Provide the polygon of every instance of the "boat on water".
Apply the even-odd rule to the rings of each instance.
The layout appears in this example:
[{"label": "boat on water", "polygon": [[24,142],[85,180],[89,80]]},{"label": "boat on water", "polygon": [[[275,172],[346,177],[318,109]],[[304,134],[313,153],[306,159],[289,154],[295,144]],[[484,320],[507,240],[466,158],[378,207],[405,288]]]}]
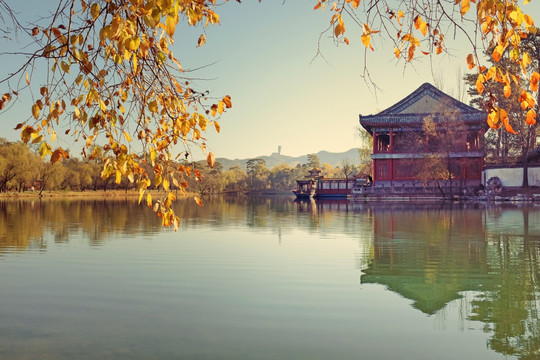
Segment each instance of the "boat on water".
[{"label": "boat on water", "polygon": [[320,174],[321,170],[315,168],[309,172],[309,177],[304,179],[296,180],[298,188],[292,191],[296,195],[297,199],[308,199],[312,198],[321,199],[346,199],[353,193],[360,192],[365,188],[370,186],[367,180],[363,178],[325,178]]}]

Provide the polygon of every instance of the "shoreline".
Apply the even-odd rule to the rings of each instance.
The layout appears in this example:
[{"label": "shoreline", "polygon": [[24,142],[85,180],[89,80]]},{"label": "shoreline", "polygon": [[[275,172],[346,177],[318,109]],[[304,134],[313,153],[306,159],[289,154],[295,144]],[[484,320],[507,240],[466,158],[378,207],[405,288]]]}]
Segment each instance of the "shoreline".
[{"label": "shoreline", "polygon": [[[138,199],[140,195],[139,190],[128,190],[127,192],[124,190],[95,190],[87,190],[83,191],[44,191],[40,196],[39,191],[12,192],[0,193],[0,200],[29,199],[68,199],[72,198],[77,199],[108,199],[115,200],[127,198],[132,199]],[[166,192],[162,190],[147,190],[141,201],[146,201],[146,194],[150,193],[152,197],[157,199],[161,196],[166,196]],[[196,196],[196,193],[190,193],[182,194],[180,191],[176,193],[178,199]]]}]

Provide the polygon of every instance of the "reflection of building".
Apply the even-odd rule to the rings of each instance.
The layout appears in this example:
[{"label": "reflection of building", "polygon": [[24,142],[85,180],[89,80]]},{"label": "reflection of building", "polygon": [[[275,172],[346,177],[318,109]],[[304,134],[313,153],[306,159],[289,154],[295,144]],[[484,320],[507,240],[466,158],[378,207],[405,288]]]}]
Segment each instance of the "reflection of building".
[{"label": "reflection of building", "polygon": [[373,220],[374,244],[372,261],[364,271],[360,281],[364,284],[380,284],[414,302],[412,306],[427,314],[433,314],[450,302],[461,297],[460,292],[480,290],[489,281],[490,277],[486,254],[486,246],[482,210],[464,210],[451,207],[438,208],[433,205],[404,205],[400,207],[373,207]]},{"label": "reflection of building", "polygon": [[456,164],[461,160],[466,160],[453,171],[455,180],[462,180],[464,185],[479,185],[481,178],[481,173],[483,166],[483,155],[480,148],[486,121],[486,114],[463,103],[447,95],[430,84],[425,83],[407,97],[385,110],[375,115],[360,116],[360,123],[373,137],[373,178],[375,187],[415,186],[419,185],[414,163],[422,160],[426,154],[422,154],[411,152],[411,147],[407,140],[411,133],[421,133],[424,119],[431,118],[438,127],[450,118],[454,118],[464,123],[466,128],[462,135],[465,141],[460,142],[460,147],[453,150],[451,157],[456,160]]}]

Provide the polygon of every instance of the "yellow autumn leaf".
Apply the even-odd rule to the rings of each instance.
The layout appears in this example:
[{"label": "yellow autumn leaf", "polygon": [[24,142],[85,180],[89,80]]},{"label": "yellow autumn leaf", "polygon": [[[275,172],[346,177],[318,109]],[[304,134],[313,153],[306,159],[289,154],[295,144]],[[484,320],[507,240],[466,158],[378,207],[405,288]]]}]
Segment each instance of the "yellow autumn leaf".
[{"label": "yellow autumn leaf", "polygon": [[175,33],[176,25],[178,20],[178,16],[176,15],[177,14],[173,15],[170,14],[166,16],[165,29],[166,32],[169,37],[173,37],[174,33]]},{"label": "yellow autumn leaf", "polygon": [[34,144],[42,142],[44,137],[42,136],[44,135],[36,135],[39,133],[33,133],[32,135],[33,141],[32,139],[32,144]]},{"label": "yellow autumn leaf", "polygon": [[462,16],[463,16],[469,11],[470,7],[470,0],[461,0],[461,9],[460,11]]},{"label": "yellow autumn leaf", "polygon": [[218,101],[218,106],[217,111],[218,109],[219,114],[222,114],[224,110],[224,103],[222,101]]},{"label": "yellow autumn leaf", "polygon": [[483,83],[485,82],[485,78],[484,75],[480,74],[479,74],[477,78],[476,84],[476,88],[479,94],[482,94],[484,87]]},{"label": "yellow autumn leaf", "polygon": [[507,85],[504,86],[503,92],[505,97],[508,98],[511,94],[511,86],[507,84]]},{"label": "yellow autumn leaf", "polygon": [[504,47],[499,44],[499,45],[496,46],[492,54],[492,58],[493,58],[495,62],[498,62],[501,58],[504,51]]},{"label": "yellow autumn leaf", "polygon": [[40,110],[38,105],[36,104],[35,103],[32,107],[32,113],[33,117],[37,120],[38,119]]},{"label": "yellow autumn leaf", "polygon": [[147,206],[151,208],[152,208],[152,197],[150,193],[148,191],[147,196]]},{"label": "yellow autumn leaf", "polygon": [[140,194],[139,197],[138,203],[139,205],[145,192],[145,189],[143,188],[142,187],[139,191]]},{"label": "yellow autumn leaf", "polygon": [[427,25],[422,18],[418,15],[419,16],[416,16],[414,20],[414,24],[416,29],[421,31],[424,37],[425,36],[427,32]]},{"label": "yellow autumn leaf", "polygon": [[62,61],[60,65],[61,68],[64,72],[69,73],[70,69],[70,65],[63,61]]},{"label": "yellow autumn leaf", "polygon": [[168,179],[166,178],[164,178],[162,183],[163,187],[163,188],[165,191],[169,191],[170,183]]},{"label": "yellow autumn leaf", "polygon": [[100,8],[98,3],[94,3],[90,8],[91,15],[94,21],[95,20],[96,20],[99,15],[100,11]]},{"label": "yellow autumn leaf", "polygon": [[364,23],[363,26],[363,34],[361,37],[362,42],[366,48],[370,46],[371,38],[370,40],[371,30],[368,25]]},{"label": "yellow autumn leaf", "polygon": [[44,142],[40,145],[39,149],[39,153],[42,159],[47,155],[50,154],[52,154],[51,147],[45,142]]},{"label": "yellow autumn leaf", "polygon": [[535,116],[536,118],[536,113],[533,109],[529,110],[526,117],[526,121],[527,125],[531,126],[536,124]]}]

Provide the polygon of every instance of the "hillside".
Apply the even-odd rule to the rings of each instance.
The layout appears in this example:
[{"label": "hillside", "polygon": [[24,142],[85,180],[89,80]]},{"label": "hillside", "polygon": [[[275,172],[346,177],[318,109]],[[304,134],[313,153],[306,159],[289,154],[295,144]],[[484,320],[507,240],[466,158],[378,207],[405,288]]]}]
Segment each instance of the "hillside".
[{"label": "hillside", "polygon": [[[347,160],[354,164],[359,164],[359,156],[357,148],[353,148],[345,152],[339,153],[333,153],[326,151],[321,151],[315,154],[319,157],[321,164],[328,163],[334,167],[339,166],[343,160]],[[298,164],[303,164],[307,163],[307,154],[302,156],[295,157],[274,153],[268,156],[258,156],[253,158],[260,158],[266,161],[266,166],[270,169],[276,165],[285,164],[294,167]],[[232,160],[224,158],[217,158],[216,161],[222,164],[224,169],[228,169],[234,166],[239,166],[244,169],[248,160],[252,158],[236,159]]]}]

